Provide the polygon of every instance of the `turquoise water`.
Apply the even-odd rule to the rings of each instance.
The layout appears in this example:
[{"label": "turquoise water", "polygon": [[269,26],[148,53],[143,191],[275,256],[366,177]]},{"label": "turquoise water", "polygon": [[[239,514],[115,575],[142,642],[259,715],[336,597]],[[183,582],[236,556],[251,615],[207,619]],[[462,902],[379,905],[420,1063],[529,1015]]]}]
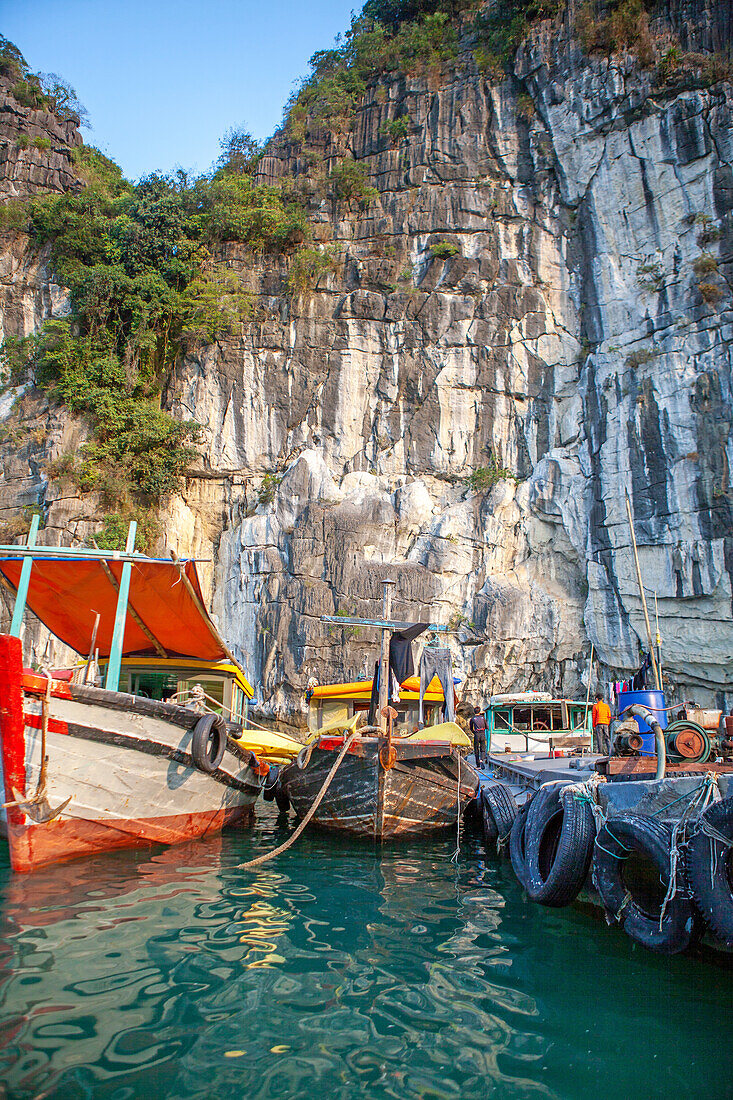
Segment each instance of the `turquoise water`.
[{"label": "turquoise water", "polygon": [[662,959],[635,947],[623,934],[576,910],[549,911],[525,902],[507,864],[485,861],[479,838],[465,838],[459,866],[450,863],[455,839],[414,842],[380,850],[307,832],[288,853],[256,872],[240,871],[237,864],[283,840],[283,829],[270,807],[262,806],[256,830],[171,850],[118,854],[28,877],[11,876],[4,851],[0,857],[0,1078],[0,1096],[129,1099],[158,1097],[329,1098],[564,1098],[713,1098],[731,1096],[732,971],[691,958]]}]

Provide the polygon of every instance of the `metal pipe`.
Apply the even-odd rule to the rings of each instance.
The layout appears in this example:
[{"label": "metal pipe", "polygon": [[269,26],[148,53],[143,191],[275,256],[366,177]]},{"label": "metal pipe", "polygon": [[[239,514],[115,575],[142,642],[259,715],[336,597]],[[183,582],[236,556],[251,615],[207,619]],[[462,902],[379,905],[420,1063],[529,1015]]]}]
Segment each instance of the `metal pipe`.
[{"label": "metal pipe", "polygon": [[639,704],[634,704],[624,710],[622,719],[627,715],[643,719],[650,727],[654,733],[657,758],[656,780],[664,779],[666,767],[666,743],[663,730],[654,716],[647,708]]},{"label": "metal pipe", "polygon": [[[102,551],[83,548],[52,546],[6,545],[0,545],[0,561],[21,558],[44,559],[42,558],[102,561],[129,561],[133,563],[168,563],[168,558],[152,558],[139,553],[123,551]],[[201,562],[212,562],[212,558],[187,558],[178,560],[184,563],[188,561]]]}]

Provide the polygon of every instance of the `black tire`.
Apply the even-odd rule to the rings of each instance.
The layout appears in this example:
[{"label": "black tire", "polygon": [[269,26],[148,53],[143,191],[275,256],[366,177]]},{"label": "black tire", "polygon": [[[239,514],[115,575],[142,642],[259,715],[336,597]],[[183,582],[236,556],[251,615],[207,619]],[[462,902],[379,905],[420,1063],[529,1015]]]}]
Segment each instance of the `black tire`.
[{"label": "black tire", "polygon": [[192,736],[191,753],[195,763],[204,772],[211,774],[216,771],[223,757],[226,745],[227,735],[226,725],[221,715],[207,714],[200,719],[195,728]]},{"label": "black tire", "polygon": [[286,788],[285,789],[279,781],[275,788],[274,798],[279,812],[285,814],[289,812],[291,804],[289,794]]},{"label": "black tire", "polygon": [[512,826],[510,836],[510,858],[516,877],[522,886],[527,890],[528,878],[525,850],[525,831],[531,802],[529,798],[519,809]]},{"label": "black tire", "polygon": [[[696,908],[710,931],[728,947],[733,947],[733,797],[710,805],[695,823],[696,827],[687,845],[686,860],[687,881]],[[700,826],[702,818],[722,836],[731,838],[727,847],[723,842],[704,833]]]},{"label": "black tire", "polygon": [[491,806],[481,793],[478,800],[481,816],[481,823],[485,847],[490,850],[494,847],[499,835]]},{"label": "black tire", "polygon": [[527,820],[524,841],[527,876],[527,893],[531,900],[550,907],[563,907],[575,900],[587,878],[593,855],[595,835],[595,823],[590,804],[576,800],[572,795],[562,798],[563,783],[550,783],[540,789],[534,798]]},{"label": "black tire", "polygon": [[510,789],[506,785],[496,781],[491,781],[481,786],[481,794],[484,835],[487,844],[491,844],[495,841],[505,843],[509,835],[517,813],[517,807]]},{"label": "black tire", "polygon": [[[666,893],[670,877],[671,827],[649,817],[629,815],[608,820],[597,836],[594,851],[594,879],[609,920],[618,922],[632,939],[655,952],[666,954],[676,954],[686,949],[692,937],[694,921],[692,907],[682,883],[668,905],[660,927],[661,900]],[[642,857],[641,872],[652,872],[645,882],[640,877],[634,882],[629,869],[634,856]]]},{"label": "black tire", "polygon": [[275,798],[276,794],[276,789],[280,770],[277,765],[270,765],[268,773],[265,779],[263,790],[263,799],[268,802],[272,802]]}]

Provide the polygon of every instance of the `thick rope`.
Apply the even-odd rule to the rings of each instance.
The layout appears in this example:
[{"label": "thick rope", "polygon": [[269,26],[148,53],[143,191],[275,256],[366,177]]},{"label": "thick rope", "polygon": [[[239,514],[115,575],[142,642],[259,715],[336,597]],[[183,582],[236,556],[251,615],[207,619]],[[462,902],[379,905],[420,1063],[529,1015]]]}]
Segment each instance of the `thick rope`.
[{"label": "thick rope", "polygon": [[239,865],[240,869],[249,869],[263,864],[288,849],[299,837],[316,811],[327,791],[336,773],[355,738],[360,734],[355,729],[345,741],[320,790],[310,808],[296,829],[286,842],[264,855]]}]

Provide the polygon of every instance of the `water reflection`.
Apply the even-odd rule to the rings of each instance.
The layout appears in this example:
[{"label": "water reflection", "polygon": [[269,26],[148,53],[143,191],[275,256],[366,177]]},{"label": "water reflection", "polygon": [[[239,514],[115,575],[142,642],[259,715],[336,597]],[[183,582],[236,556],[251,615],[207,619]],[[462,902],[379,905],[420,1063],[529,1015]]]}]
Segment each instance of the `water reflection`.
[{"label": "water reflection", "polygon": [[0,1076],[11,1097],[202,1097],[215,1096],[289,1097],[318,1092],[329,1097],[514,1098],[667,1097],[683,1088],[686,1096],[711,1096],[708,1070],[721,1082],[729,1073],[730,973],[689,959],[662,960],[636,949],[616,931],[575,911],[552,912],[526,904],[505,865],[484,864],[480,846],[468,840],[458,869],[450,863],[452,840],[379,849],[317,834],[305,835],[289,853],[255,874],[238,870],[239,862],[278,843],[282,831],[274,816],[264,816],[256,830],[150,854],[122,853],[21,878],[0,867]]}]

